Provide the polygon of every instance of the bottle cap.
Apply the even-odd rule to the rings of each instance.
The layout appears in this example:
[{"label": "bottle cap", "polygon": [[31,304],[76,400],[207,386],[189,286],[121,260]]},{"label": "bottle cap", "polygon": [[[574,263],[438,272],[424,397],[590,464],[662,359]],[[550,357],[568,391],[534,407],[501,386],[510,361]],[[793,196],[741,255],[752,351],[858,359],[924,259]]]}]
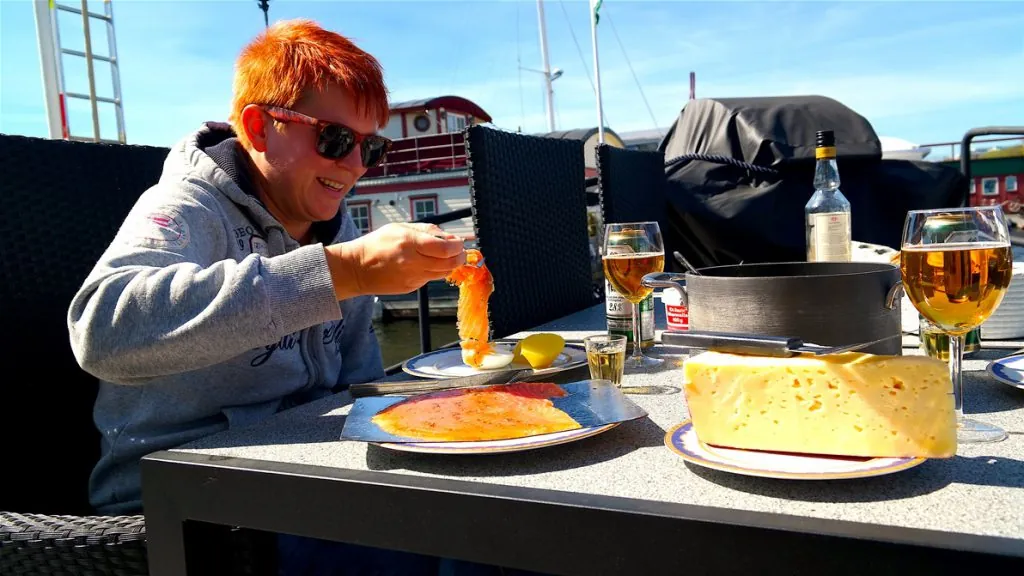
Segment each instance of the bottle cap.
[{"label": "bottle cap", "polygon": [[835,147],[835,141],[834,132],[830,130],[816,131],[816,147]]}]

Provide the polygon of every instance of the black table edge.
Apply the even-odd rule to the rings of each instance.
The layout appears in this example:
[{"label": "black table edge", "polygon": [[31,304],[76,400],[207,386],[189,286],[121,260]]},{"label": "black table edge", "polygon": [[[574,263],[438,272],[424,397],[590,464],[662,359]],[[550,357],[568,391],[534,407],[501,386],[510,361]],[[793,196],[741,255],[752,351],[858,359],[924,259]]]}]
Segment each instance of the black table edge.
[{"label": "black table edge", "polygon": [[[185,574],[187,520],[328,539],[559,574],[606,574],[667,573],[685,569],[690,573],[738,573],[742,570],[784,569],[786,573],[862,573],[866,570],[894,573],[907,570],[945,573],[958,566],[1024,569],[1024,540],[769,513],[499,485],[469,481],[256,460],[163,450],[142,459],[143,492],[151,575]],[[700,570],[695,570],[694,559],[700,559]]]}]

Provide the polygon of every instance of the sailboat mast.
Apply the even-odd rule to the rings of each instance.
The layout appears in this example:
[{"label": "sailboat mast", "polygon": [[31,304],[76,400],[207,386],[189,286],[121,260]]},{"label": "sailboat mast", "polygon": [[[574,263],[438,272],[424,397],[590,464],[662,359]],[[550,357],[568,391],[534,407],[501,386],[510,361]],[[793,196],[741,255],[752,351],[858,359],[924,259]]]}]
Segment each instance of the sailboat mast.
[{"label": "sailboat mast", "polygon": [[544,11],[543,0],[537,0],[537,7],[539,27],[540,47],[545,85],[546,105],[548,117],[549,131],[555,131],[555,115],[553,98],[552,77],[548,55],[546,29]]}]

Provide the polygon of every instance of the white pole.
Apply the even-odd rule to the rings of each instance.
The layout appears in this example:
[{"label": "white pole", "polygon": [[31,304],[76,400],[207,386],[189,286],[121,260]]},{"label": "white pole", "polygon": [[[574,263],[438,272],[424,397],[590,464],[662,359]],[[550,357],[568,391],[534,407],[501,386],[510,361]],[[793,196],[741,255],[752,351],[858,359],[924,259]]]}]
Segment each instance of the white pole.
[{"label": "white pole", "polygon": [[555,131],[555,115],[553,99],[553,95],[552,80],[547,48],[547,43],[545,19],[544,15],[543,0],[537,0],[537,6],[539,27],[540,45],[546,94],[546,104],[548,117],[549,131]]},{"label": "white pole", "polygon": [[46,111],[49,137],[55,139],[63,139],[63,126],[60,107],[60,91],[57,64],[57,58],[56,43],[54,37],[48,0],[33,0],[43,87],[43,93]]},{"label": "white pole", "polygon": [[594,72],[596,93],[596,99],[598,122],[598,142],[604,144],[604,124],[602,98],[600,71],[598,53],[597,24],[597,14],[595,10],[597,0],[590,0],[590,16],[592,43]]}]

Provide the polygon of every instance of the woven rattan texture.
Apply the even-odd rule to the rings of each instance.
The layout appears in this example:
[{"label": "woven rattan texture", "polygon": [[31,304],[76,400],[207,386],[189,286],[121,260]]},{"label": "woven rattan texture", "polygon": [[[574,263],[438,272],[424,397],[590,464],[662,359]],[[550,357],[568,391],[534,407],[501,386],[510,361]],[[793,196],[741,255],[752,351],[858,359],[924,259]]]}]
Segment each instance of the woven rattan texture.
[{"label": "woven rattan texture", "polygon": [[470,193],[474,224],[479,246],[494,277],[495,287],[490,303],[493,338],[503,337],[590,306],[595,302],[591,286],[591,265],[587,231],[583,149],[581,142],[515,134],[480,126],[467,129],[467,150],[470,174]]},{"label": "woven rattan texture", "polygon": [[140,193],[157,181],[168,150],[150,147],[80,143],[0,134],[0,196],[4,201],[0,216],[0,278],[0,313],[6,333],[0,352],[0,363],[10,374],[0,406],[0,421],[10,433],[3,451],[3,488],[0,492],[0,510],[58,514],[87,514],[87,478],[99,455],[99,436],[92,423],[91,413],[98,383],[79,368],[70,348],[66,319],[70,300],[111,240]]},{"label": "woven rattan texture", "polygon": [[599,145],[597,154],[599,186],[601,194],[602,213],[605,223],[617,223],[651,221],[658,221],[663,229],[666,211],[666,180],[664,170],[664,153],[656,151],[642,151],[623,149],[605,145]]},{"label": "woven rattan texture", "polygon": [[7,576],[141,576],[148,573],[147,562],[145,524],[142,516],[100,517],[46,516],[0,512],[0,574]]}]

